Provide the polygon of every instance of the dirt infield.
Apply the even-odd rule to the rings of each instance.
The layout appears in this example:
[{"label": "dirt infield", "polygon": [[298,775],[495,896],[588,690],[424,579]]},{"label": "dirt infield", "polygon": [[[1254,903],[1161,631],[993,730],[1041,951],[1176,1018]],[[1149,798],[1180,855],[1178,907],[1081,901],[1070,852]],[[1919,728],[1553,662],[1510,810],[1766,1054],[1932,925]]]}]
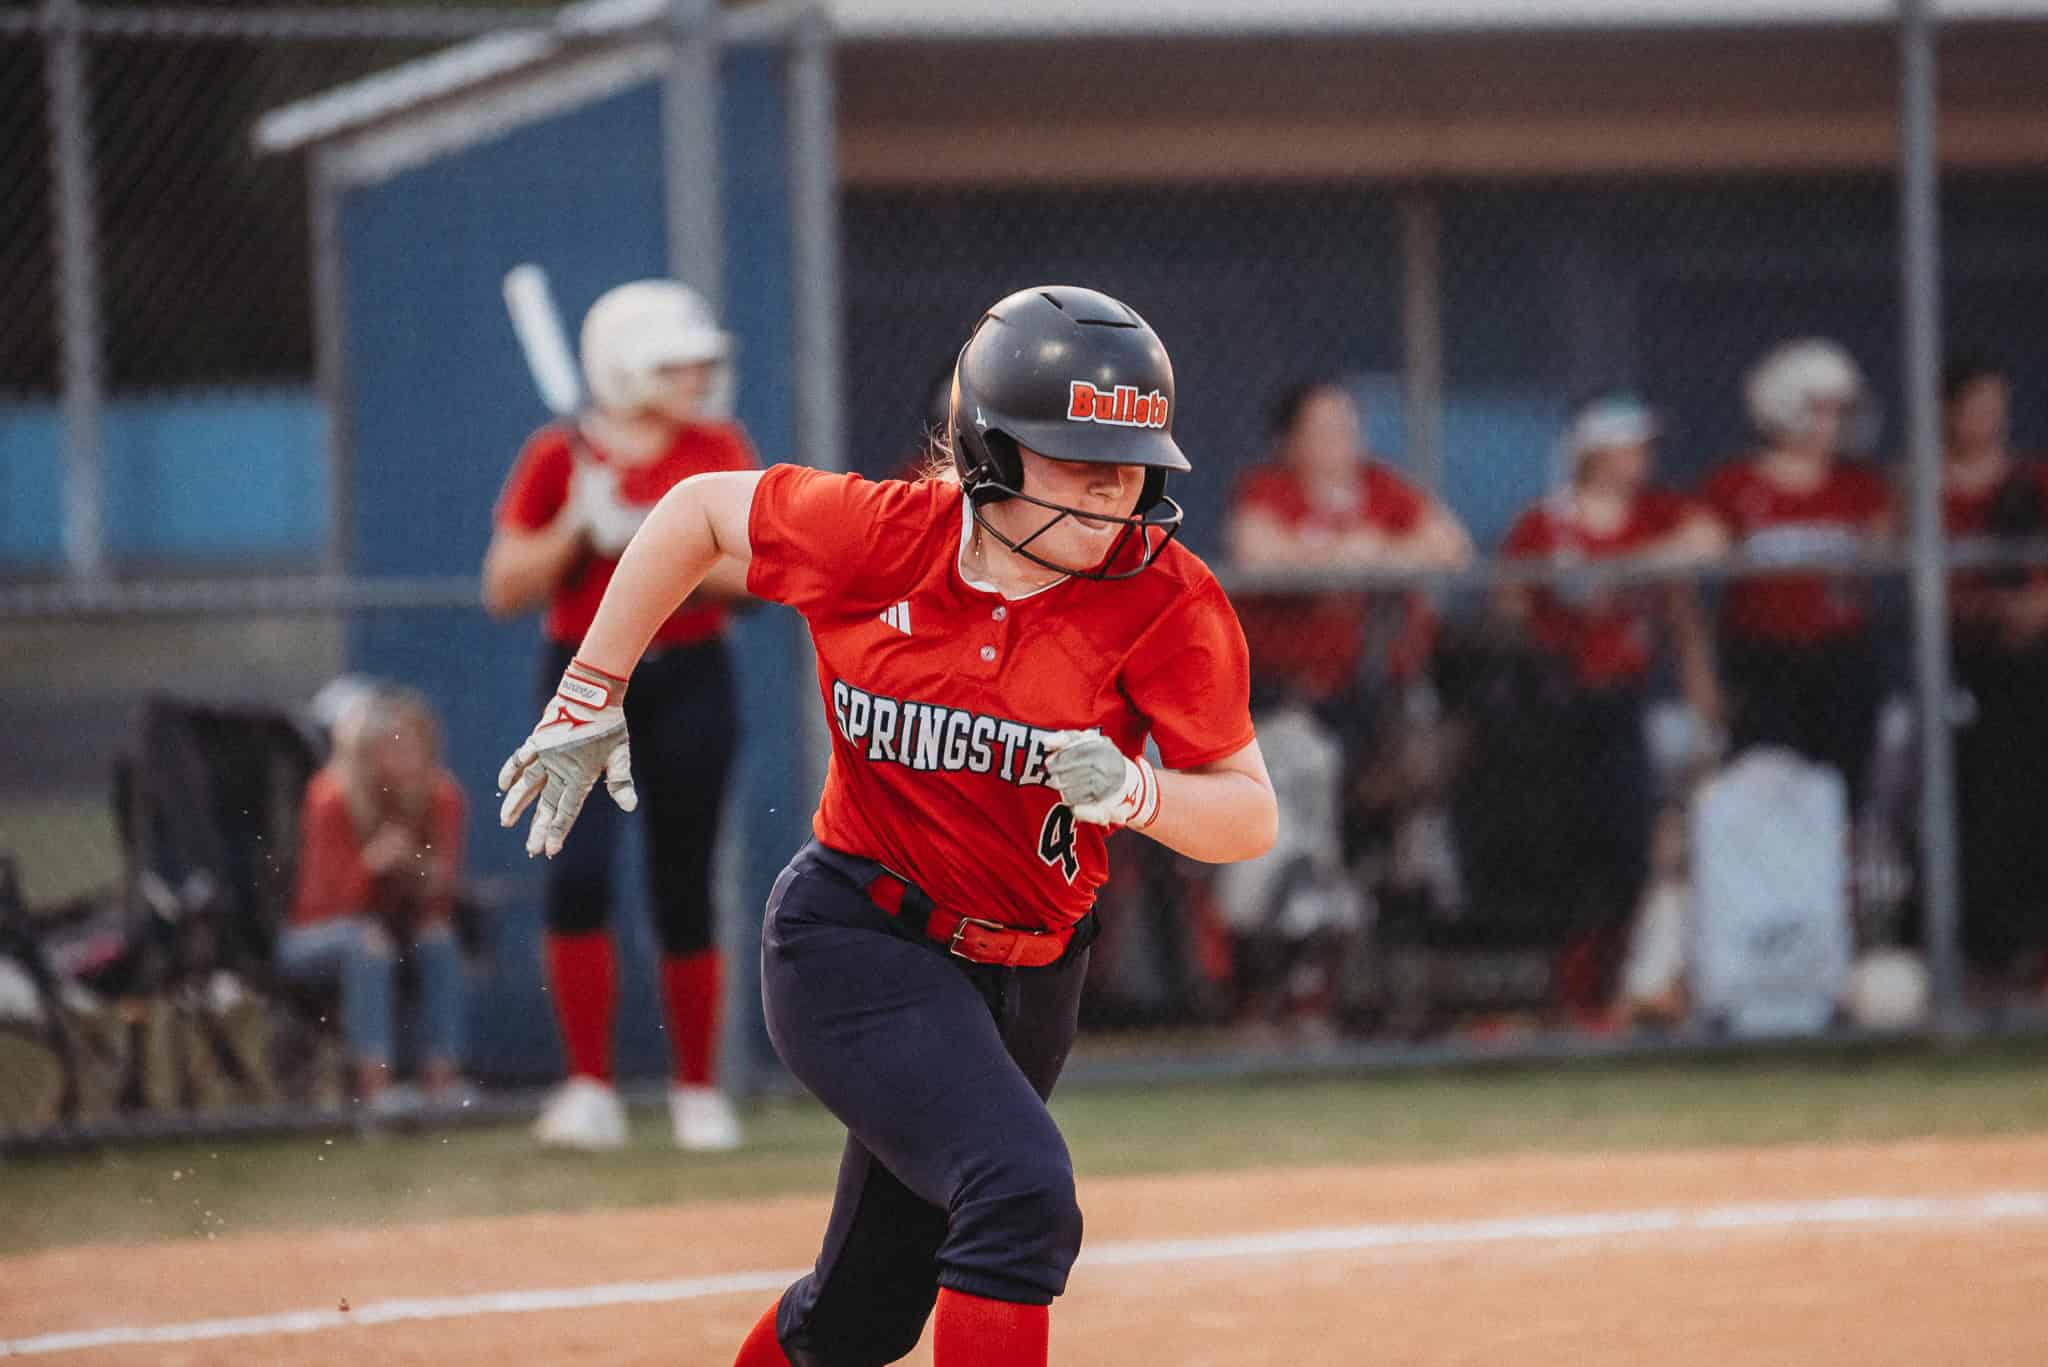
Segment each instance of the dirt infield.
[{"label": "dirt infield", "polygon": [[[1428,1165],[1113,1180],[1083,1185],[1091,1253],[1054,1315],[1054,1359],[1064,1367],[1256,1364],[1572,1364],[1576,1367],[1741,1367],[1745,1364],[2040,1364],[2048,1351],[2048,1138],[1467,1161]],[[44,1253],[0,1261],[0,1338],[34,1350],[33,1335],[320,1311],[300,1334],[253,1322],[212,1339],[40,1350],[23,1361],[163,1367],[549,1363],[562,1367],[721,1367],[771,1293],[760,1275],[733,1284],[707,1280],[731,1274],[776,1274],[807,1262],[822,1222],[820,1202],[798,1199],[635,1212],[540,1216]],[[438,1301],[404,1322],[364,1323],[397,1299],[598,1288],[634,1304],[534,1309],[532,1297]]]}]

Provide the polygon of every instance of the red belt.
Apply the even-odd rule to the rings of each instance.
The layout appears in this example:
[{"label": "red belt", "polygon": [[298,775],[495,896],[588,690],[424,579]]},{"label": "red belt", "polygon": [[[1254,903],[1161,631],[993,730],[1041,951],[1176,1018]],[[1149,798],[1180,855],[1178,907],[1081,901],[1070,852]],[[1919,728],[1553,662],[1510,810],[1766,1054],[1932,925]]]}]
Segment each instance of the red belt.
[{"label": "red belt", "polygon": [[[1036,968],[1053,964],[1064,955],[1072,935],[1071,929],[1039,930],[1008,926],[984,919],[962,916],[931,903],[921,931],[926,937],[946,947],[952,955],[984,965]],[[885,871],[871,880],[864,891],[883,911],[907,924],[915,924],[915,915],[905,915],[906,899],[918,904],[927,901],[911,884]]]}]

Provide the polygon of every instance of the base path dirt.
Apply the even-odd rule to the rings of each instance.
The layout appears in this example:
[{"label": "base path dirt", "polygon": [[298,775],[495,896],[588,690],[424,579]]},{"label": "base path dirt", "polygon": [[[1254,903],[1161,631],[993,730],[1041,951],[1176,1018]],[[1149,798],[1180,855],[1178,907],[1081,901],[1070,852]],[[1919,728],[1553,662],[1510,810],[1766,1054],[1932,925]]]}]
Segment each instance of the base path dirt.
[{"label": "base path dirt", "polygon": [[[1054,1361],[1064,1366],[1334,1364],[1619,1367],[2030,1365],[2048,1361],[2048,1199],[2048,1138],[1509,1159],[1412,1166],[1256,1172],[1083,1182],[1091,1251],[1054,1313]],[[594,1212],[57,1251],[0,1261],[0,1342],[63,1332],[362,1307],[400,1299],[584,1288],[801,1268],[814,1255],[825,1207],[810,1198],[626,1212]],[[22,1361],[131,1367],[327,1367],[332,1364],[553,1364],[558,1367],[722,1367],[773,1291],[698,1287],[664,1303],[519,1311],[518,1301],[456,1308],[450,1317],[177,1342],[66,1349]],[[2029,1193],[2035,1198],[1985,1205],[1979,1198]],[[1319,1230],[1349,1231],[1312,1248]],[[1869,1197],[1872,1207],[1818,1206]]]}]

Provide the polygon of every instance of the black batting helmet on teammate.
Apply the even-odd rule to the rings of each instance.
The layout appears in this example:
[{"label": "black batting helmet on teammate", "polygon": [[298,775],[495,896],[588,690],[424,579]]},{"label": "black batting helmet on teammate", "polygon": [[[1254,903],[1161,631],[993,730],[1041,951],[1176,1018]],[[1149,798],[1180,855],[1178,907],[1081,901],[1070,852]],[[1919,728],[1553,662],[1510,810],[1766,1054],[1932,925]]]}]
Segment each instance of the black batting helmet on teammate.
[{"label": "black batting helmet on teammate", "polygon": [[[1099,579],[1126,579],[1153,563],[1180,528],[1183,510],[1165,492],[1168,473],[1192,468],[1171,435],[1175,390],[1171,361],[1153,329],[1132,308],[1100,292],[1075,286],[1041,286],[1015,292],[985,312],[958,357],[952,382],[949,422],[952,455],[965,493],[983,530],[1015,552],[1044,567]],[[1131,516],[1110,518],[1025,494],[1020,446],[1059,461],[1144,466],[1147,476]],[[1122,523],[1125,529],[1100,565],[1088,571],[1051,563],[1027,548],[1066,515]],[[1031,536],[1015,542],[981,516],[983,506],[1014,497],[1058,514]],[[1143,547],[1135,565],[1117,569],[1133,531]]]}]

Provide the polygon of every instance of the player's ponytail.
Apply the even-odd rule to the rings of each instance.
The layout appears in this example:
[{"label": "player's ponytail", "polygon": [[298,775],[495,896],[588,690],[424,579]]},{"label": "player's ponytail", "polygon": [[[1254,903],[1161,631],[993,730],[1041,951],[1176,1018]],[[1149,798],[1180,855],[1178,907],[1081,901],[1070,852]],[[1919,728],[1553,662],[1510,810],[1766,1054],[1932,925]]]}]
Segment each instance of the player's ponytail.
[{"label": "player's ponytail", "polygon": [[950,361],[933,377],[926,394],[926,419],[924,425],[925,448],[916,465],[916,479],[931,480],[958,485],[959,477],[952,450],[949,430],[951,394],[954,376],[954,363]]},{"label": "player's ponytail", "polygon": [[917,466],[917,478],[956,485],[960,482],[958,470],[953,458],[947,433],[940,426],[929,433],[927,448]]}]

